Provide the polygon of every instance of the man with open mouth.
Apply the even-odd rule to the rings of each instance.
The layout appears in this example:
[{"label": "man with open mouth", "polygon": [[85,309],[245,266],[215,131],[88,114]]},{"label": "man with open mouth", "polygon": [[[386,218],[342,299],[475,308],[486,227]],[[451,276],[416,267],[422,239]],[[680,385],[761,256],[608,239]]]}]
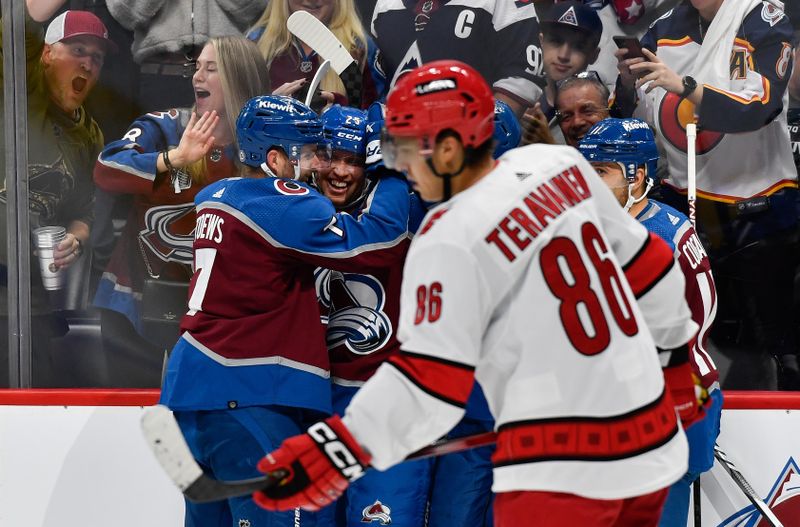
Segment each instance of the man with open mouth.
[{"label": "man with open mouth", "polygon": [[[45,31],[40,23],[50,18],[64,2],[52,2],[49,10],[37,9],[26,16],[26,64],[28,119],[30,218],[31,228],[59,225],[66,228],[66,235],[56,248],[54,264],[61,269],[77,263],[88,238],[93,217],[93,199],[92,168],[104,142],[101,130],[82,105],[98,80],[106,55],[117,47],[108,37],[108,31],[99,18],[87,11],[67,11],[54,18]],[[36,267],[39,262],[31,255],[31,294],[33,373],[33,386],[52,386],[56,381],[51,372],[50,339],[66,331],[66,324],[56,318]],[[0,333],[5,336],[8,312],[6,284],[1,284],[0,291]],[[2,337],[0,347],[0,381],[4,386],[8,381],[7,339]],[[7,265],[6,240],[0,241],[0,267]],[[0,202],[5,203],[6,184],[0,194]],[[0,228],[0,236],[5,236],[7,230],[3,224]],[[5,206],[0,215],[6,217]]]}]

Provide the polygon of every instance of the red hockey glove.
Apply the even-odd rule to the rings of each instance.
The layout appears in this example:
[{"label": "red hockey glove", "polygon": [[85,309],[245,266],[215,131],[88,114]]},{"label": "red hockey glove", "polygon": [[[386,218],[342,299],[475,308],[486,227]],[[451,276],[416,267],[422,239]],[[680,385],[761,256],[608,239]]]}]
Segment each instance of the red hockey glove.
[{"label": "red hockey glove", "polygon": [[269,454],[258,463],[258,469],[265,473],[285,474],[280,483],[269,489],[253,493],[253,499],[260,507],[273,511],[283,511],[301,508],[311,511],[316,511],[335,501],[341,495],[351,482],[363,475],[371,458],[357,443],[337,415],[310,426],[307,432],[285,440],[279,449]]},{"label": "red hockey glove", "polygon": [[675,409],[678,414],[685,429],[695,422],[703,418],[705,414],[704,405],[709,399],[707,392],[700,386],[699,379],[693,374],[689,362],[676,366],[664,368],[663,372],[666,384],[674,403]]}]

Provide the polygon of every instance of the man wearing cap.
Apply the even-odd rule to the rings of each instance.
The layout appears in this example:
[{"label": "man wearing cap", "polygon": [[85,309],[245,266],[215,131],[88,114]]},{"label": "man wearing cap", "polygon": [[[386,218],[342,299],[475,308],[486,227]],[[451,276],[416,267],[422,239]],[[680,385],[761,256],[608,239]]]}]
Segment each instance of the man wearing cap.
[{"label": "man wearing cap", "polygon": [[541,31],[539,35],[541,45],[546,86],[536,105],[529,109],[522,119],[523,133],[523,145],[536,142],[553,143],[566,143],[557,123],[555,103],[559,83],[584,71],[597,60],[600,50],[598,46],[602,32],[601,20],[593,8],[578,1],[568,1],[554,4],[540,22]]},{"label": "man wearing cap", "polygon": [[[59,267],[67,267],[77,261],[88,238],[92,219],[93,197],[92,169],[104,142],[102,132],[82,105],[98,79],[106,54],[117,49],[108,38],[107,29],[95,15],[86,11],[66,11],[51,21],[45,33],[39,22],[48,18],[65,2],[61,0],[42,2],[27,1],[36,20],[26,15],[25,37],[28,114],[28,175],[30,217],[31,229],[46,225],[63,225],[67,231],[65,238],[56,248],[54,264]],[[32,346],[34,356],[33,373],[34,386],[53,384],[48,372],[51,361],[49,350],[50,338],[66,332],[66,323],[55,319],[39,275],[32,264],[31,279]],[[0,335],[7,322],[7,284],[0,282]],[[7,383],[6,338],[0,338],[0,383]],[[6,243],[3,238],[0,242],[0,270],[5,275]],[[2,186],[0,202],[6,203],[6,185]],[[1,229],[0,237],[5,235],[6,229]]]}]

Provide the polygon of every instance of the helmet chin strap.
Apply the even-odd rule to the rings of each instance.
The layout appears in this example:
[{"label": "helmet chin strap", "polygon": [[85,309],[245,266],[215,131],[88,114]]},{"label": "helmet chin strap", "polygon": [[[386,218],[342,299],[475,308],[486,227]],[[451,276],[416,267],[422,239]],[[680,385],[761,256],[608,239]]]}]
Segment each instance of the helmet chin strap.
[{"label": "helmet chin strap", "polygon": [[441,202],[448,201],[452,196],[452,192],[451,179],[463,172],[467,161],[464,158],[460,167],[456,172],[448,173],[449,172],[439,173],[435,168],[431,157],[427,157],[426,162],[434,175],[443,179],[443,196]]},{"label": "helmet chin strap", "polygon": [[649,192],[653,186],[653,182],[652,178],[647,178],[646,187],[643,194],[638,198],[634,198],[632,194],[634,184],[628,184],[627,188],[628,194],[627,200],[624,206],[625,212],[629,212],[633,205],[639,203],[644,200]]},{"label": "helmet chin strap", "polygon": [[260,167],[265,174],[270,177],[277,177],[277,175],[270,169],[268,165],[265,160],[260,166]]}]

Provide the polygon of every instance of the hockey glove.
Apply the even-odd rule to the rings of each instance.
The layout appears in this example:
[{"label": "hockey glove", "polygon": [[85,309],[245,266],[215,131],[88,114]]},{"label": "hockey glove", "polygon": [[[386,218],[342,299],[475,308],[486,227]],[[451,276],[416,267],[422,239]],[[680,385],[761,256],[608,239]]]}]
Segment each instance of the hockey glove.
[{"label": "hockey glove", "polygon": [[708,401],[708,394],[700,385],[699,379],[693,374],[688,359],[689,350],[687,344],[678,348],[670,350],[658,350],[662,360],[662,368],[666,387],[669,391],[674,403],[676,412],[680,418],[684,428],[688,428],[693,423],[704,417],[703,405]]},{"label": "hockey glove", "polygon": [[284,475],[280,482],[273,487],[254,493],[252,498],[260,507],[273,511],[285,511],[300,508],[311,511],[319,510],[336,500],[346,489],[351,482],[363,475],[371,458],[357,443],[337,415],[310,426],[307,432],[285,440],[279,449],[269,454],[259,462],[258,469],[263,473]]}]

